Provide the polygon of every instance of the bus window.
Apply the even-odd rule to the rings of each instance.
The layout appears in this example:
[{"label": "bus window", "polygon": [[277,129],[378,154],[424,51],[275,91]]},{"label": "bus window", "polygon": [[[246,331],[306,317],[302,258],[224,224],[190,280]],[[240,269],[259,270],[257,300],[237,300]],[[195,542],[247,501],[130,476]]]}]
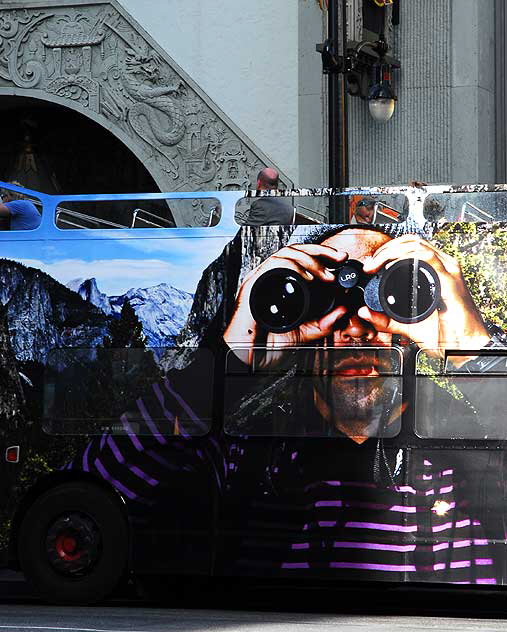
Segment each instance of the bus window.
[{"label": "bus window", "polygon": [[256,226],[281,224],[281,217],[289,218],[284,209],[289,206],[292,211],[290,222],[287,218],[284,223],[296,225],[326,224],[330,222],[330,218],[338,215],[347,217],[350,224],[377,224],[396,223],[405,220],[409,211],[408,199],[402,194],[346,194],[332,197],[320,194],[314,195],[298,195],[298,191],[294,191],[294,195],[289,197],[269,195],[265,195],[242,198],[236,203],[235,216],[236,222],[241,225]]},{"label": "bus window", "polygon": [[416,432],[421,438],[456,439],[507,439],[507,424],[505,418],[507,407],[507,351],[493,349],[473,352],[448,352],[443,359],[435,359],[436,352],[427,351],[418,353],[416,375]]},{"label": "bus window", "polygon": [[146,199],[122,200],[64,201],[56,207],[55,222],[57,227],[65,230],[88,229],[168,228],[181,227],[199,227],[214,226],[219,223],[221,215],[221,204],[216,198],[208,198],[154,199],[147,197]]},{"label": "bus window", "polygon": [[408,215],[409,209],[408,200],[405,195],[400,194],[382,195],[370,195],[354,194],[346,197],[348,209],[349,220],[351,224],[365,225],[366,224],[384,224],[397,223],[405,220]]},{"label": "bus window", "polygon": [[444,220],[448,222],[482,222],[507,221],[507,191],[497,192],[477,192],[430,194],[425,198],[423,212],[426,220],[433,222]]},{"label": "bus window", "polygon": [[[246,349],[236,348],[228,353],[226,363],[224,428],[228,434],[237,435],[341,437],[340,424],[344,398],[349,402],[347,416],[362,415],[361,403],[369,399],[372,393],[382,393],[377,406],[367,411],[371,417],[370,436],[393,437],[399,433],[402,401],[402,359],[399,349],[386,347],[355,347],[316,348],[302,347],[273,350],[265,348]],[[335,428],[328,421],[330,417],[337,420]],[[333,408],[333,414],[329,415],[329,407]]]},{"label": "bus window", "polygon": [[50,351],[44,379],[43,426],[46,433],[56,435],[90,435],[108,433],[112,435],[201,436],[207,434],[211,425],[213,359],[210,351],[203,349],[185,350],[193,354],[192,367],[186,369],[185,378],[187,383],[191,374],[199,382],[200,388],[186,394],[178,385],[178,371],[165,372],[161,366],[175,366],[181,350],[162,348],[108,348],[98,347],[94,349],[59,349]]},{"label": "bus window", "polygon": [[[22,231],[33,230],[39,227],[41,223],[42,207],[42,203],[39,199],[5,187],[0,189],[0,230]],[[16,182],[12,182],[18,186],[23,186]]]}]

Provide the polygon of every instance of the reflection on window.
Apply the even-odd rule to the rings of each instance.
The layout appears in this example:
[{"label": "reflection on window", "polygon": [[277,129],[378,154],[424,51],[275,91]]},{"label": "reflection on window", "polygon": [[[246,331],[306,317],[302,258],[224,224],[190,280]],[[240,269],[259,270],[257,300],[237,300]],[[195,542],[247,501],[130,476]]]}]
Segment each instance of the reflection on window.
[{"label": "reflection on window", "polygon": [[403,221],[407,218],[409,210],[408,200],[405,195],[399,194],[393,194],[391,195],[352,195],[344,198],[348,207],[349,220],[351,224],[357,224],[361,225],[370,224],[377,224],[398,223]]},{"label": "reflection on window", "polygon": [[218,225],[221,215],[221,206],[219,200],[212,198],[153,199],[147,198],[134,200],[111,200],[69,201],[63,202],[56,208],[55,222],[58,228],[65,229],[115,229],[140,228],[208,227]]},{"label": "reflection on window", "polygon": [[383,347],[352,347],[318,348],[300,347],[273,351],[265,348],[247,349],[234,349],[227,354],[225,382],[225,432],[235,435],[348,437],[362,427],[367,436],[393,437],[399,432],[402,401],[401,375],[402,371],[402,359],[399,349]]},{"label": "reflection on window", "polygon": [[236,203],[235,217],[237,224],[252,226],[293,224],[298,225],[325,224],[330,222],[330,218],[334,217],[338,214],[348,216],[350,224],[381,224],[402,222],[407,218],[409,211],[408,200],[404,194],[359,195],[322,196],[318,195],[285,197],[281,196],[266,196],[243,198]]},{"label": "reflection on window", "polygon": [[507,408],[507,354],[504,350],[490,350],[440,353],[428,350],[418,353],[416,372],[416,431],[419,436],[425,438],[483,439],[507,439],[507,425],[505,415]]},{"label": "reflection on window", "polygon": [[115,349],[99,347],[95,349],[55,349],[49,354],[44,383],[44,399],[43,414],[44,430],[50,434],[77,435],[109,434],[151,436],[163,444],[165,436],[201,436],[207,433],[211,425],[213,358],[211,352],[204,349],[185,350],[192,353],[192,360],[184,370],[165,370],[161,367],[176,366],[181,350],[162,348],[141,349],[129,348]]},{"label": "reflection on window", "polygon": [[482,222],[507,221],[507,192],[496,192],[455,193],[433,194],[426,197],[424,204],[424,218],[432,223],[443,220],[450,222]]}]

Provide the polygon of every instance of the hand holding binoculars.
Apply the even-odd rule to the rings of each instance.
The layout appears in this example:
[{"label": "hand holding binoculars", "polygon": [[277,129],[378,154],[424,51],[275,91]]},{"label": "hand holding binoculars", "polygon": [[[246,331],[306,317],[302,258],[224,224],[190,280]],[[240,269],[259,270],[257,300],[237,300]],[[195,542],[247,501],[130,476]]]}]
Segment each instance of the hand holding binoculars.
[{"label": "hand holding binoculars", "polygon": [[388,317],[405,324],[417,323],[427,318],[438,307],[441,295],[439,278],[432,266],[418,259],[408,258],[397,261],[388,268],[384,267],[375,275],[364,274],[362,262],[350,259],[331,269],[335,277],[334,283],[317,280],[308,281],[299,274],[287,268],[275,268],[263,273],[255,282],[250,293],[250,309],[253,317],[259,326],[272,333],[284,333],[295,329],[302,324],[320,318],[339,306],[345,306],[350,316],[364,305],[374,311],[385,313]]}]

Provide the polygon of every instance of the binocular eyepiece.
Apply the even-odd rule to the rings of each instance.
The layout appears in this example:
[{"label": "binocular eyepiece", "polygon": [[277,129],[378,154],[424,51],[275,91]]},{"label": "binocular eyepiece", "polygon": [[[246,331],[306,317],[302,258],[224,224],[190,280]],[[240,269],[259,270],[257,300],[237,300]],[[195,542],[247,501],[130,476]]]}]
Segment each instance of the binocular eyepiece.
[{"label": "binocular eyepiece", "polygon": [[363,305],[377,312],[382,312],[398,322],[407,324],[420,322],[425,319],[438,307],[441,295],[439,278],[432,266],[425,262],[411,258],[398,261],[388,268],[383,268],[375,275],[364,274],[362,262],[349,259],[331,270],[335,276],[335,282],[324,282],[316,279],[310,282],[296,272],[286,268],[276,268],[263,273],[254,283],[250,296],[250,309],[253,317],[259,326],[274,333],[283,333],[293,330],[303,323],[320,318],[340,305],[347,308],[347,314],[352,315]]}]

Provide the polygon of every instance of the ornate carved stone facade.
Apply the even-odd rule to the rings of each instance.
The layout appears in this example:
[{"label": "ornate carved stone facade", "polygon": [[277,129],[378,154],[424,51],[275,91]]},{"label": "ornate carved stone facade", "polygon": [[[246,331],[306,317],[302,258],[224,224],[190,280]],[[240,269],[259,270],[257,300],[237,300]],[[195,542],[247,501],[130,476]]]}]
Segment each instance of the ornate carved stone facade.
[{"label": "ornate carved stone facade", "polygon": [[[243,189],[255,184],[255,173],[269,161],[209,100],[206,96],[132,20],[114,0],[60,1],[11,2],[7,0],[0,9],[0,95],[24,95],[58,102],[94,119],[118,137],[138,156],[162,191],[230,189]],[[289,181],[282,177],[283,184],[290,185]]]}]

